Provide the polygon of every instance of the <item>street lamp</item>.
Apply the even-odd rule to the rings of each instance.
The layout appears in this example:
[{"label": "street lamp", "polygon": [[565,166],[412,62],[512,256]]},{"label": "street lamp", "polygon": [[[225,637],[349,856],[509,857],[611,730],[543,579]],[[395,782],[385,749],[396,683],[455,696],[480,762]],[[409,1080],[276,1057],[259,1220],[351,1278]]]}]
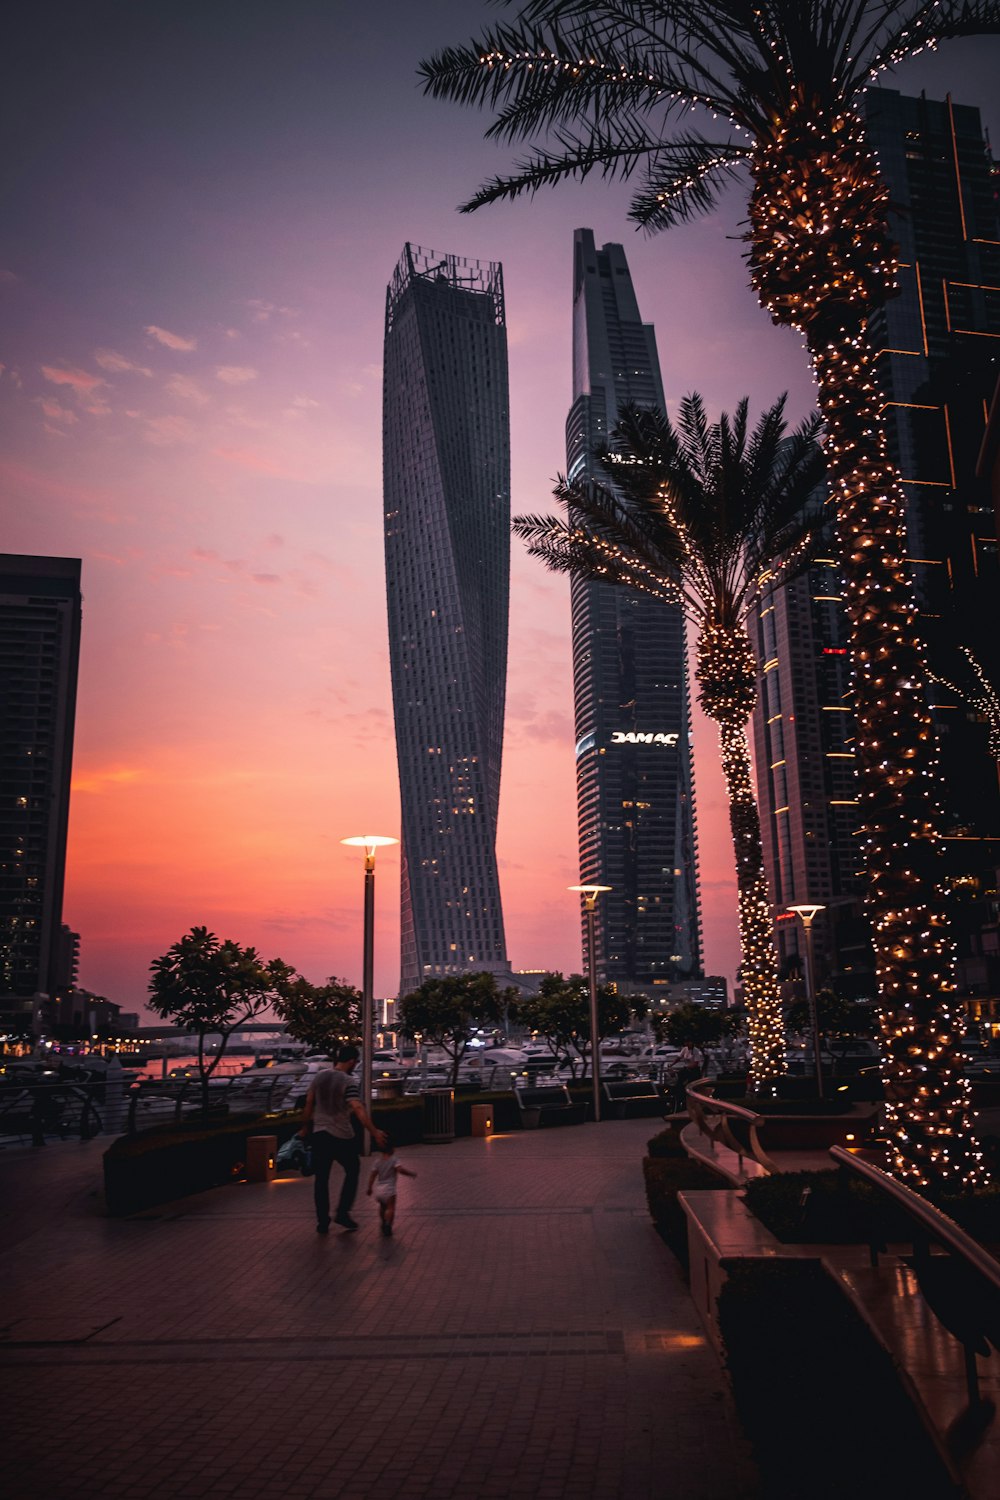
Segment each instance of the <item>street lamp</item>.
[{"label": "street lamp", "polygon": [[[371,1116],[372,1096],[373,1006],[374,915],[375,852],[377,848],[398,844],[398,840],[393,837],[366,835],[341,839],[341,844],[365,848],[362,1013],[362,1103],[367,1116]],[[370,1139],[365,1131],[362,1149],[363,1156],[370,1154]]]},{"label": "street lamp", "polygon": [[818,1009],[815,985],[814,958],[812,931],[812,922],[817,914],[826,909],[822,904],[805,904],[788,906],[787,910],[800,918],[803,927],[805,943],[806,973],[806,989],[813,1040],[815,1071],[819,1099],[823,1098],[823,1086]]},{"label": "street lamp", "polygon": [[600,1093],[599,1046],[599,1027],[596,972],[595,909],[597,896],[612,889],[608,885],[591,884],[568,887],[569,890],[580,893],[584,898],[587,929],[589,998],[592,1064],[593,1109],[595,1122],[601,1121]]}]

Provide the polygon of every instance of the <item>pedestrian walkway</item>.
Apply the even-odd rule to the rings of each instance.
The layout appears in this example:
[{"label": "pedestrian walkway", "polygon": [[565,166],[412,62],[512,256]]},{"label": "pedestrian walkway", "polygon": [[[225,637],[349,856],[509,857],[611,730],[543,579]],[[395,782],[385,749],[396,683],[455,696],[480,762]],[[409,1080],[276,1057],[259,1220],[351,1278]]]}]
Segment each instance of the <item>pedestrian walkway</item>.
[{"label": "pedestrian walkway", "polygon": [[[397,1237],[381,1239],[371,1199],[358,1198],[359,1233],[315,1235],[309,1182],[299,1179],[224,1188],[121,1222],[101,1218],[85,1193],[69,1201],[63,1185],[54,1213],[0,1253],[2,1403],[5,1414],[4,1487],[8,1500],[231,1497],[235,1500],[395,1500],[500,1500],[750,1500],[756,1481],[715,1354],[705,1339],[675,1262],[650,1225],[643,1198],[641,1158],[654,1122],[637,1120],[409,1148],[400,1154],[419,1178],[401,1183]],[[0,1180],[31,1172],[33,1204],[46,1199],[46,1173],[64,1146],[0,1161]]]}]

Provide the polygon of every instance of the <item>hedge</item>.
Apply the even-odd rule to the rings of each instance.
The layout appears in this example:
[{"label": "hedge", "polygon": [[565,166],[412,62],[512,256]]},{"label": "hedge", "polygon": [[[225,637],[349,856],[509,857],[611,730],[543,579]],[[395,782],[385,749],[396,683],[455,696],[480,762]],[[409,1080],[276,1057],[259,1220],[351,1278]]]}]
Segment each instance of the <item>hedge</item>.
[{"label": "hedge", "polygon": [[761,1472],[761,1492],[771,1500],[881,1500],[898,1495],[930,1500],[953,1500],[957,1492],[933,1443],[901,1385],[894,1362],[818,1260],[789,1259],[723,1260],[727,1275],[718,1300],[718,1321],[737,1407]]},{"label": "hedge", "polygon": [[687,1156],[650,1156],[643,1158],[643,1171],[648,1207],[657,1230],[687,1272],[689,1262],[686,1215],[676,1199],[679,1192],[707,1189],[718,1190],[730,1189],[731,1185],[725,1178],[702,1163]]},{"label": "hedge", "polygon": [[[748,1209],[783,1243],[824,1244],[867,1243],[873,1234],[883,1243],[906,1242],[913,1234],[912,1222],[871,1186],[833,1169],[826,1171],[782,1173],[749,1181],[744,1195]],[[937,1206],[976,1239],[990,1246],[1000,1242],[1000,1190],[991,1188],[964,1198],[939,1199]]]}]

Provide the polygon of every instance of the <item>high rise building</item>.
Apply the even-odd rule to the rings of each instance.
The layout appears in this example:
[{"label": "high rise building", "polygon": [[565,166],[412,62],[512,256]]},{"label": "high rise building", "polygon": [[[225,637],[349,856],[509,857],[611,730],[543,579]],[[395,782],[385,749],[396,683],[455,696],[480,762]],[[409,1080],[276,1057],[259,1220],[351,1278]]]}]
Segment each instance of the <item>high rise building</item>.
[{"label": "high rise building", "polygon": [[[872,316],[870,328],[886,402],[888,443],[904,481],[908,551],[914,571],[921,632],[932,672],[955,686],[932,683],[933,713],[940,747],[948,872],[955,894],[961,970],[975,958],[979,910],[995,891],[995,869],[1000,848],[1000,790],[984,717],[970,701],[978,682],[971,656],[992,682],[1000,685],[1000,631],[996,629],[997,538],[987,476],[975,473],[1000,362],[1000,235],[997,182],[976,108],[873,89],[865,97],[866,128],[890,188],[892,230],[901,257],[900,293]],[[836,567],[829,564],[764,598],[756,625],[762,692],[755,720],[756,761],[767,871],[783,954],[797,951],[797,923],[783,915],[786,905],[816,900],[831,907],[815,929],[821,979],[832,975],[846,992],[860,974],[859,989],[872,991],[871,957],[860,909],[851,765],[854,734],[845,628]]]},{"label": "high rise building", "polygon": [[[701,972],[701,945],[685,626],[681,609],[613,585],[575,580],[571,584],[580,868],[581,882],[611,886],[597,907],[596,958],[599,977],[627,989],[649,990]],[[573,304],[573,400],[566,426],[567,473],[572,480],[595,474],[594,449],[608,445],[620,409],[628,403],[665,409],[654,329],[642,321],[623,247],[611,243],[597,249],[592,231],[579,228],[574,235]]]},{"label": "high rise building", "polygon": [[21,1029],[44,1023],[47,1003],[64,974],[62,912],[81,619],[80,560],[4,554],[0,556],[0,1013],[4,1026]]},{"label": "high rise building", "polygon": [[499,800],[507,653],[510,527],[508,382],[502,268],[498,263],[480,264],[407,244],[386,293],[383,436],[385,545],[391,670],[402,811],[401,992],[405,993],[427,978],[470,971],[509,973],[495,847]]}]

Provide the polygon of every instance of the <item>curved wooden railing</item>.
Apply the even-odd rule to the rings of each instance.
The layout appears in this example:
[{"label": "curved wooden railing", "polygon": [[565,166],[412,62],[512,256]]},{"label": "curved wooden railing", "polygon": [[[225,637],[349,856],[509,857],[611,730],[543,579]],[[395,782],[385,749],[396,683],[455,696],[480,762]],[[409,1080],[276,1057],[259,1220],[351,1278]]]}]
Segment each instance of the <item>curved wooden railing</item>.
[{"label": "curved wooden railing", "polygon": [[[1000,1262],[945,1214],[898,1180],[843,1148],[830,1147],[830,1155],[839,1166],[872,1186],[912,1223],[912,1264],[922,1296],[936,1317],[963,1346],[970,1407],[990,1420],[994,1414],[992,1404],[981,1400],[976,1355],[988,1356],[1000,1347]],[[873,1222],[871,1242],[872,1264],[878,1265],[878,1252],[885,1247]],[[932,1245],[946,1253],[932,1254]]]},{"label": "curved wooden railing", "polygon": [[753,1157],[769,1174],[778,1170],[773,1161],[764,1150],[759,1139],[759,1131],[767,1122],[766,1117],[744,1107],[715,1097],[713,1081],[704,1076],[688,1086],[685,1092],[689,1116],[700,1132],[708,1138],[713,1146],[718,1142],[737,1154],[741,1174],[747,1147],[731,1130],[729,1121],[738,1121],[747,1127],[749,1148]]}]

